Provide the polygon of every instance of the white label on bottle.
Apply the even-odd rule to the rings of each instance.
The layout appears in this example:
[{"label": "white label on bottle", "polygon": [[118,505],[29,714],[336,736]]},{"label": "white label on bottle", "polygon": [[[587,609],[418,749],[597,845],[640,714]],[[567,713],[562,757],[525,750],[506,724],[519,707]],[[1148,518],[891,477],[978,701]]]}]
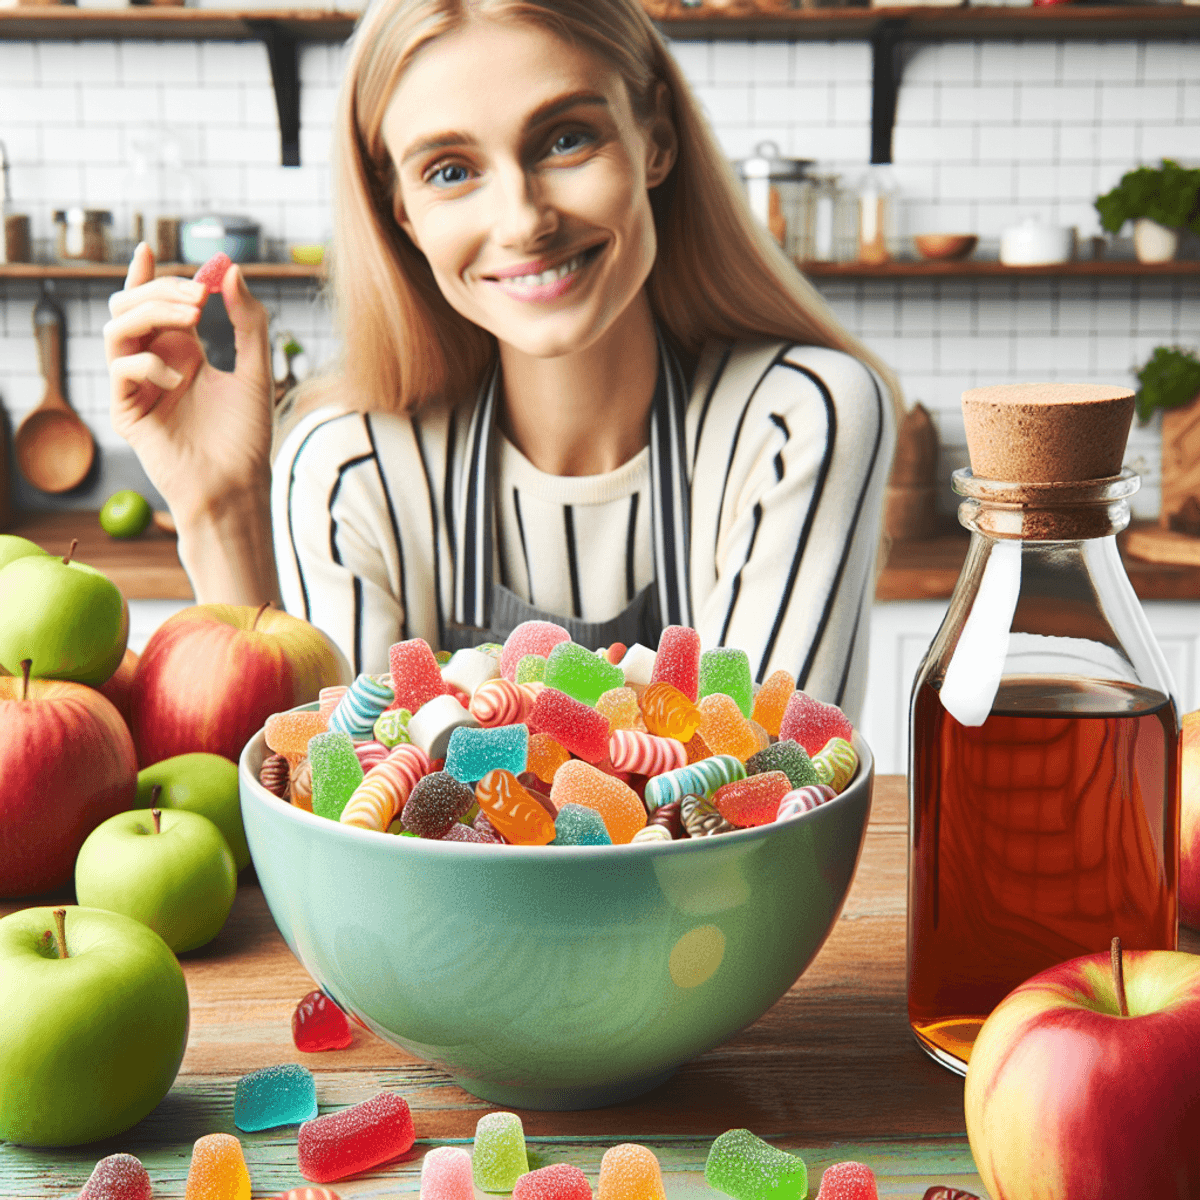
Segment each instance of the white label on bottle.
[{"label": "white label on bottle", "polygon": [[991,549],[971,612],[967,618],[947,669],[940,693],[942,705],[961,725],[979,727],[988,717],[1000,683],[1009,647],[1011,625],[1020,590],[1022,545],[1020,541],[998,541]]}]

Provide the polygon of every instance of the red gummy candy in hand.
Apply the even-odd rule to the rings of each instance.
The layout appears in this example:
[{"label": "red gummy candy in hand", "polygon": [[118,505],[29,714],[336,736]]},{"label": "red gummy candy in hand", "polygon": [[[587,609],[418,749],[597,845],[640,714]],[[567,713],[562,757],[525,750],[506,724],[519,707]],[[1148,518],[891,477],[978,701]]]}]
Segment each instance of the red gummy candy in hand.
[{"label": "red gummy candy in hand", "polygon": [[875,1176],[869,1167],[862,1163],[851,1161],[832,1164],[823,1172],[818,1200],[879,1200]]},{"label": "red gummy candy in hand", "polygon": [[193,278],[194,282],[204,285],[210,293],[220,293],[224,276],[232,261],[226,253],[219,252],[214,255],[197,270]]},{"label": "red gummy candy in hand", "polygon": [[151,1181],[146,1169],[139,1159],[127,1153],[118,1153],[104,1158],[97,1162],[88,1180],[81,1191],[79,1200],[150,1200],[152,1193]]},{"label": "red gummy candy in hand", "polygon": [[297,1049],[303,1052],[315,1052],[346,1048],[352,1043],[353,1037],[345,1013],[320,990],[314,990],[306,995],[298,1004],[292,1018],[293,1039]]},{"label": "red gummy candy in hand", "polygon": [[512,1200],[592,1200],[592,1191],[586,1176],[580,1168],[566,1163],[557,1163],[525,1173],[517,1179],[512,1190]]},{"label": "red gummy candy in hand", "polygon": [[407,1101],[394,1093],[383,1090],[371,1099],[346,1109],[318,1117],[300,1125],[297,1137],[297,1157],[301,1175],[314,1182],[327,1182],[345,1178],[389,1161],[410,1150],[415,1142],[414,1126]]},{"label": "red gummy candy in hand", "polygon": [[839,737],[851,742],[854,728],[839,707],[821,702],[802,691],[796,691],[788,701],[780,724],[779,741],[792,739],[799,743],[811,757],[819,752],[832,737]]}]

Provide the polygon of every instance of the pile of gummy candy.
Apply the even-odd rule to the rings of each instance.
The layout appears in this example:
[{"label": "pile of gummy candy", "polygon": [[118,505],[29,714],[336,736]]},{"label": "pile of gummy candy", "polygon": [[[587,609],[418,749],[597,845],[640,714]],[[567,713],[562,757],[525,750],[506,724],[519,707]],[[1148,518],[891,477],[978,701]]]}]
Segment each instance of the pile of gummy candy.
[{"label": "pile of gummy candy", "polygon": [[858,769],[852,726],[840,709],[801,692],[787,670],[777,670],[756,686],[745,651],[727,646],[702,652],[698,632],[687,626],[667,626],[655,651],[638,644],[590,652],[554,622],[532,621],[519,625],[504,642],[438,654],[420,637],[390,646],[388,675],[360,674],[351,686],[322,689],[318,711],[278,713],[268,718],[264,733],[270,755],[261,766],[260,781],[275,795],[322,817],[378,832],[470,843],[575,846],[665,841],[730,832],[806,813],[843,791]]}]

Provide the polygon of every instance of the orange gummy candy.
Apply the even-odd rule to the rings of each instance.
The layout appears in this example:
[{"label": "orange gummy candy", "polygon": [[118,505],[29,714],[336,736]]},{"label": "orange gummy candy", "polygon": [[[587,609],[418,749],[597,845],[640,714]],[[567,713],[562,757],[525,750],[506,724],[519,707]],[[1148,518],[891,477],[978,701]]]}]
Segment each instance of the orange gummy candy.
[{"label": "orange gummy candy", "polygon": [[641,722],[641,713],[636,692],[631,687],[621,687],[611,689],[601,694],[595,705],[596,710],[608,718],[610,725],[610,731],[618,729],[632,730],[637,728]]},{"label": "orange gummy candy", "polygon": [[700,734],[696,733],[685,745],[685,750],[687,754],[687,765],[712,756],[713,752]]},{"label": "orange gummy candy", "polygon": [[609,1148],[602,1157],[598,1187],[598,1200],[666,1200],[660,1165],[654,1153],[647,1147],[632,1143],[625,1143]]},{"label": "orange gummy candy", "polygon": [[556,836],[554,822],[547,811],[509,771],[502,769],[492,769],[476,784],[475,795],[481,811],[497,831],[511,843],[519,845],[546,845]]},{"label": "orange gummy candy", "polygon": [[655,681],[648,685],[643,693],[641,705],[647,731],[654,735],[674,738],[681,742],[687,743],[700,725],[701,712],[681,691],[665,681]]},{"label": "orange gummy candy", "polygon": [[751,718],[762,726],[771,736],[778,737],[783,714],[795,688],[795,678],[783,668],[774,671],[769,675],[755,697]]},{"label": "orange gummy candy", "polygon": [[575,804],[590,808],[599,813],[614,844],[628,843],[639,829],[645,826],[647,819],[645,807],[635,791],[621,779],[579,759],[574,759],[559,768],[552,785],[550,798],[557,810],[568,804]]},{"label": "orange gummy candy", "polygon": [[743,762],[762,748],[755,734],[733,698],[722,692],[708,694],[700,702],[701,721],[699,727],[699,732],[714,754],[730,754]]},{"label": "orange gummy candy", "polygon": [[317,711],[279,713],[269,716],[266,721],[264,735],[267,746],[276,753],[284,755],[292,764],[307,755],[308,740],[312,737],[328,730],[328,720]]},{"label": "orange gummy candy", "polygon": [[195,1142],[185,1188],[185,1200],[251,1200],[251,1183],[239,1139],[229,1134],[215,1133],[203,1136]]},{"label": "orange gummy candy", "polygon": [[534,774],[544,783],[551,783],[557,769],[571,757],[569,752],[549,734],[539,732],[532,735],[529,739],[527,752],[526,769]]}]

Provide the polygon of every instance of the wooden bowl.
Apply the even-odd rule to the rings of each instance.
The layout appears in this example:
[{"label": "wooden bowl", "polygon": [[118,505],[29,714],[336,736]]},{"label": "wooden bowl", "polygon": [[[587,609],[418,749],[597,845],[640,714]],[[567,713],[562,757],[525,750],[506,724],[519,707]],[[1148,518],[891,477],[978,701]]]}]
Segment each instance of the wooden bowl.
[{"label": "wooden bowl", "polygon": [[915,246],[922,257],[928,260],[949,261],[964,259],[969,256],[979,242],[977,235],[959,234],[927,233],[916,235],[914,239]]}]

